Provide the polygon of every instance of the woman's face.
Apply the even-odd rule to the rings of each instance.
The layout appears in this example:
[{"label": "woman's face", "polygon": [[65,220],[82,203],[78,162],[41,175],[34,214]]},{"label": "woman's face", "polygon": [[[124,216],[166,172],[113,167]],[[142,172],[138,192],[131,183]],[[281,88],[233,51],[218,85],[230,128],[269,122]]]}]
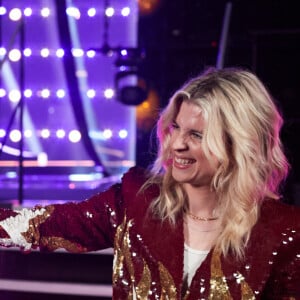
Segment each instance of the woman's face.
[{"label": "woman's face", "polygon": [[217,159],[213,157],[210,162],[204,154],[202,147],[202,141],[203,131],[205,124],[201,109],[199,106],[184,101],[181,105],[178,114],[171,127],[171,145],[170,143],[172,154],[172,177],[178,182],[191,185],[197,187],[206,186],[210,185],[212,179],[216,171],[218,164]]}]

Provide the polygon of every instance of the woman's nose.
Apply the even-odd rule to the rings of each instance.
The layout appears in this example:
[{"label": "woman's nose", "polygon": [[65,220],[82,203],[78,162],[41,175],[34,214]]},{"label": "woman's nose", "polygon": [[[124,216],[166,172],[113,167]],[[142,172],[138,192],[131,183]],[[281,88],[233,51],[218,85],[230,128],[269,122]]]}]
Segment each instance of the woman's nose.
[{"label": "woman's nose", "polygon": [[182,134],[179,134],[175,136],[173,140],[173,149],[176,150],[184,150],[188,148],[188,145],[186,136]]}]

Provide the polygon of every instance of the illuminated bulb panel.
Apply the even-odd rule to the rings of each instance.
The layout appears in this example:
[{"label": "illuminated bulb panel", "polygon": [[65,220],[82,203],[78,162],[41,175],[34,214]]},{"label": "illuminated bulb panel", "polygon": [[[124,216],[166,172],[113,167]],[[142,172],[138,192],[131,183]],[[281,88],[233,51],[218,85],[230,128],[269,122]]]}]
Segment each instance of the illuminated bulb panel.
[{"label": "illuminated bulb panel", "polygon": [[[49,7],[41,7],[41,4],[38,9],[32,9],[32,7],[25,7],[21,8],[15,7],[8,10],[9,5],[4,6],[0,6],[0,16],[8,14],[11,21],[18,21],[22,16],[27,17],[35,16],[39,16],[42,18],[47,18],[56,13]],[[102,11],[103,11],[103,7],[88,7],[82,8],[74,6],[69,6],[66,10],[66,14],[70,17],[75,19],[80,20],[83,14],[88,17],[92,18],[97,15],[101,15]],[[131,12],[131,6],[120,6],[110,6],[105,9],[105,13],[107,17],[120,16],[126,17],[130,16]],[[20,6],[20,1],[11,1]],[[38,3],[35,1],[34,5]]]},{"label": "illuminated bulb panel", "polygon": [[[74,129],[67,132],[63,129],[56,129],[58,130],[53,129],[43,128],[34,132],[30,129],[24,129],[24,137],[27,139],[33,138],[34,136],[38,136],[44,139],[62,139],[68,137],[68,140],[72,142],[77,142],[81,140],[81,134],[79,130]],[[115,139],[119,138],[124,139],[128,137],[128,131],[125,129],[115,130],[107,128],[101,131],[90,131],[89,135],[91,139],[98,140],[104,140]],[[8,134],[11,140],[11,141],[15,141],[15,136],[21,136],[21,132],[17,129],[12,129]],[[6,136],[6,132],[4,129],[0,129],[0,136],[1,138]]]},{"label": "illuminated bulb panel", "polygon": [[[25,98],[30,98],[34,97],[36,99],[53,99],[57,98],[58,99],[62,99],[66,97],[67,91],[63,89],[51,90],[47,88],[37,89],[39,90],[33,90],[29,88],[23,89],[23,94]],[[107,101],[113,99],[115,96],[115,90],[112,88],[107,88],[103,90],[98,90],[90,88],[86,90],[86,96],[90,99],[96,98],[100,101]],[[5,98],[8,94],[8,99],[12,102],[18,102],[21,97],[20,90],[15,90],[7,91],[3,88],[0,88],[0,98]]]},{"label": "illuminated bulb panel", "polygon": [[[4,153],[1,159],[9,161],[18,157],[12,156],[18,152],[18,141],[22,135],[16,127],[6,133],[8,119],[21,99],[24,100],[24,149],[37,164],[44,165],[59,161],[89,161],[90,157],[84,146],[80,127],[77,123],[72,105],[72,91],[68,89],[63,62],[65,58],[65,52],[60,43],[56,15],[55,1],[29,0],[24,1],[16,0],[2,0],[0,8],[0,16],[3,16],[1,30],[2,41],[0,51],[0,60],[8,53],[10,64],[2,70],[0,86],[0,102],[1,107],[0,122],[0,136],[8,135],[7,145],[8,153]],[[104,9],[102,1],[96,0],[83,1],[79,0],[72,0],[72,6],[66,10],[72,30],[72,52],[73,58],[76,63],[76,73],[86,120],[88,124],[88,133],[91,140],[97,150],[97,154],[111,174],[122,173],[135,163],[135,107],[125,106],[116,100],[117,95],[114,84],[116,69],[115,63],[116,55],[110,51],[107,56],[91,49],[100,47],[102,42],[105,13],[110,22],[109,41],[112,46],[119,45],[125,49],[137,46],[137,21],[138,13],[136,0],[110,0],[110,8]],[[9,49],[10,39],[16,30],[17,22],[23,14],[25,36],[23,50],[20,44],[20,36],[16,37],[13,47]],[[20,92],[20,64],[24,57],[24,90]]]}]

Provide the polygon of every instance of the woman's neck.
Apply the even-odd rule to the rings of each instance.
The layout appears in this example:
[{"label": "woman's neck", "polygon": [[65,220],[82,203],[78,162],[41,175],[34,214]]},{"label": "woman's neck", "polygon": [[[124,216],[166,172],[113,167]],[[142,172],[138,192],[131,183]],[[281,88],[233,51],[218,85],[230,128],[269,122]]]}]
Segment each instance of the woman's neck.
[{"label": "woman's neck", "polygon": [[214,191],[211,190],[210,186],[196,187],[194,187],[190,185],[186,185],[185,187],[184,185],[185,192],[187,193],[189,206],[189,212],[195,215],[207,216],[211,216],[216,208],[217,204],[216,196]]}]

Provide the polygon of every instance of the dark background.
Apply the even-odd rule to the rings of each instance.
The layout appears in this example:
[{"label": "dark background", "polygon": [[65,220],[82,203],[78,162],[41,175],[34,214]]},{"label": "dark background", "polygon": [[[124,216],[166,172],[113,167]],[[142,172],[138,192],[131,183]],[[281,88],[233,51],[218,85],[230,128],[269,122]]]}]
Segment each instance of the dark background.
[{"label": "dark background", "polygon": [[[300,26],[299,5],[298,1],[270,1],[260,0],[244,1],[240,0],[234,1],[180,0],[172,0],[156,1],[152,0],[153,9],[150,13],[140,10],[139,27],[139,46],[145,50],[146,57],[142,65],[142,71],[147,80],[149,87],[157,93],[159,99],[158,110],[164,107],[172,93],[180,87],[187,79],[200,73],[207,67],[216,65],[220,39],[226,5],[231,4],[230,23],[224,62],[224,67],[230,67],[234,66],[243,67],[255,72],[267,86],[281,110],[285,120],[285,124],[282,131],[282,138],[292,169],[286,185],[286,192],[291,202],[295,202],[299,192],[300,171],[299,152],[300,146],[298,134],[300,130],[300,112],[299,108],[300,86],[299,74],[300,64]],[[144,166],[148,165],[153,159],[152,152],[154,139],[151,134],[153,130],[152,122],[148,126],[138,125],[137,164]],[[157,116],[154,112],[153,119]]]}]

